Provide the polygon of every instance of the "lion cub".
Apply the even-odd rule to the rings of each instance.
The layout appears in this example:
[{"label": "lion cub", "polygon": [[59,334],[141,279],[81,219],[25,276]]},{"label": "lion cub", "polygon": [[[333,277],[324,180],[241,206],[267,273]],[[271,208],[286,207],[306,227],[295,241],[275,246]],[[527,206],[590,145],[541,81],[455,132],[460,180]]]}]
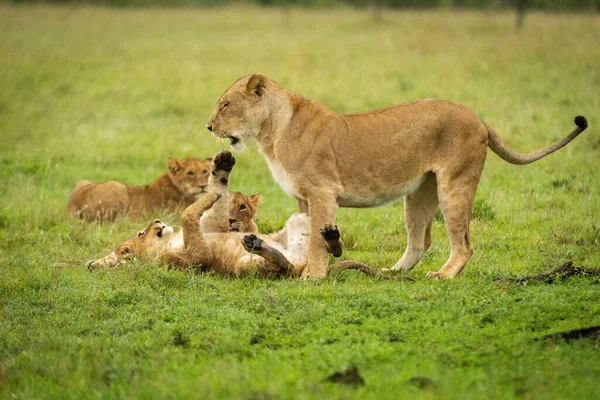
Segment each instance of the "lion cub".
[{"label": "lion cub", "polygon": [[[173,256],[183,250],[184,245],[183,236],[183,230],[175,232],[173,228],[156,219],[151,222],[143,229],[137,232],[134,238],[126,240],[117,246],[116,250],[105,257],[97,260],[91,260],[86,264],[89,269],[94,269],[100,267],[114,267],[135,256],[147,259],[152,259],[169,253]],[[230,202],[229,226],[228,231],[233,232],[256,233],[258,229],[255,220],[259,205],[260,193],[248,196],[238,192],[232,192]],[[185,267],[176,256],[173,260],[172,266]]]},{"label": "lion cub", "polygon": [[[245,202],[229,200],[238,198],[228,192],[229,175],[235,163],[235,159],[229,151],[221,151],[214,158],[209,179],[209,193],[187,208],[182,215],[182,224],[181,237],[174,233],[173,228],[156,219],[134,237],[120,244],[115,251],[102,259],[88,261],[87,265],[89,269],[115,266],[135,256],[163,261],[171,267],[195,268],[202,272],[214,272],[227,276],[239,277],[247,274],[254,269],[263,277],[289,276],[300,276],[307,264],[310,229],[310,217],[306,214],[295,214],[290,217],[281,231],[268,235],[231,231],[230,211]],[[327,244],[329,252],[339,257],[343,251],[338,227],[327,225],[320,231]],[[369,266],[353,261],[343,261],[335,270],[358,269],[372,276],[378,275]]]},{"label": "lion cub", "polygon": [[68,201],[67,208],[67,213],[88,221],[112,221],[120,214],[128,213],[132,218],[138,218],[145,213],[157,208],[168,211],[181,211],[190,205],[206,192],[211,159],[186,158],[181,161],[171,157],[168,160],[168,171],[164,174],[146,186],[135,186],[113,181],[95,184],[87,180],[83,180],[77,183]]}]

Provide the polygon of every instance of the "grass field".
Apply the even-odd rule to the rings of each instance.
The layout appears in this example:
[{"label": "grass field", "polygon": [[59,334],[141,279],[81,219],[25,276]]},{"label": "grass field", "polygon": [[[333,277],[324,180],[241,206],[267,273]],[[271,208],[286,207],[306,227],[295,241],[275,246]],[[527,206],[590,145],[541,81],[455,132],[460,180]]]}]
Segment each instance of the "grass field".
[{"label": "grass field", "polygon": [[[576,278],[552,284],[531,283],[525,286],[493,282],[494,277],[546,272],[570,259],[578,266],[600,267],[600,195],[598,111],[600,107],[600,21],[599,16],[530,14],[520,34],[513,30],[513,14],[427,12],[385,13],[383,22],[375,25],[369,13],[349,10],[283,13],[275,9],[151,10],[0,6],[0,398],[231,398],[254,399],[305,398],[598,398],[600,373],[598,340],[537,340],[549,333],[600,324],[600,286],[595,278]],[[318,281],[229,279],[166,270],[156,265],[135,263],[112,270],[86,272],[83,262],[104,254],[145,224],[124,219],[98,227],[67,219],[64,210],[71,188],[81,178],[145,184],[166,170],[166,157],[209,156],[229,144],[214,140],[204,126],[216,100],[236,78],[258,71],[299,93],[341,112],[361,111],[431,96],[464,103],[486,120],[512,148],[526,152],[557,140],[572,130],[574,115],[587,115],[591,127],[565,149],[526,168],[509,165],[490,152],[478,193],[471,233],[475,252],[465,271],[455,281],[426,281],[424,272],[440,268],[450,249],[441,218],[434,223],[433,246],[412,273],[415,283],[379,281],[352,272]],[[378,267],[390,267],[400,256],[406,243],[401,202],[372,210],[340,209],[338,220],[346,246],[345,258],[359,259]],[[280,228],[297,206],[272,180],[264,160],[253,145],[238,157],[231,183],[234,190],[264,194],[258,224],[263,233]],[[367,384],[355,387],[325,382],[326,376],[355,364]],[[433,383],[422,388],[410,379],[425,376]],[[177,225],[177,215],[156,216]],[[81,268],[57,267],[56,263],[74,263]]]}]

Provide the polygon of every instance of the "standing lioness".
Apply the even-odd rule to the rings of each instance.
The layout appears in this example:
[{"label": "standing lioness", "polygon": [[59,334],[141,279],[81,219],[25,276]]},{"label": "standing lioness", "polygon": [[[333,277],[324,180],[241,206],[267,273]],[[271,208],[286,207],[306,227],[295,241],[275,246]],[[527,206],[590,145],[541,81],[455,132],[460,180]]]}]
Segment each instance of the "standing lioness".
[{"label": "standing lioness", "polygon": [[451,246],[451,255],[439,272],[428,272],[429,278],[454,277],[463,269],[472,254],[469,231],[473,202],[486,156],[488,146],[504,160],[519,165],[531,163],[563,147],[588,127],[583,116],[575,117],[576,130],[560,141],[528,154],[517,153],[508,148],[490,127],[465,106],[447,101],[427,100],[391,106],[379,110],[357,114],[339,114],[318,103],[291,92],[259,73],[238,80],[223,94],[207,124],[207,128],[217,137],[229,139],[234,149],[243,150],[248,139],[255,138],[276,180],[286,192],[298,200],[300,210],[309,212],[311,223],[307,276],[325,276],[328,261],[326,243],[319,234],[319,228],[327,224],[333,224],[338,207],[371,207],[383,205],[403,196],[408,239],[407,247],[402,257],[391,269],[410,270],[419,262],[431,243],[431,225],[439,204],[443,214]]}]

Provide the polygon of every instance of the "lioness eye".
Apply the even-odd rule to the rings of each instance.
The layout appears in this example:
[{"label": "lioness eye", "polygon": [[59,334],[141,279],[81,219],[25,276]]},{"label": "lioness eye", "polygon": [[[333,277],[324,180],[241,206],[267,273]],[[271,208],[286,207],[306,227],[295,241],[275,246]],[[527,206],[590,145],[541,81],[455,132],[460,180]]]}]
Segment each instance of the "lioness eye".
[{"label": "lioness eye", "polygon": [[242,205],[239,206],[239,211],[244,211],[246,208],[246,206],[242,204]]},{"label": "lioness eye", "polygon": [[195,175],[193,171],[188,171],[187,174],[189,176],[194,176]]},{"label": "lioness eye", "polygon": [[229,103],[225,103],[222,105],[222,109],[226,109],[224,108],[228,107]]}]

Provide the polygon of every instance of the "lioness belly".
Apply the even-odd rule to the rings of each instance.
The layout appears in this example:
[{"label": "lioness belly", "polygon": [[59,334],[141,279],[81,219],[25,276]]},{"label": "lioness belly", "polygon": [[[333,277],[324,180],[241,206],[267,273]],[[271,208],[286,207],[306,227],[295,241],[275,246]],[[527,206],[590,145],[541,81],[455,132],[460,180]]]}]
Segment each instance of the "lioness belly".
[{"label": "lioness belly", "polygon": [[388,187],[369,188],[366,184],[355,190],[345,190],[339,198],[338,203],[340,207],[363,208],[376,207],[384,205],[394,201],[413,192],[422,184],[425,179],[426,175],[423,175],[415,179],[404,184]]}]

